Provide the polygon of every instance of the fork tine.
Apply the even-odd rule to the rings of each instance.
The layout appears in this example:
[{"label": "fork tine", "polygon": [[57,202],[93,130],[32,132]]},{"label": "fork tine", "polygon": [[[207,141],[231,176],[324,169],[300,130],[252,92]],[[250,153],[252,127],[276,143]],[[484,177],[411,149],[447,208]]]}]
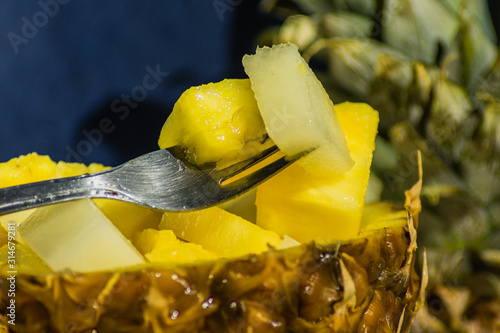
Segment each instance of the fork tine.
[{"label": "fork tine", "polygon": [[228,179],[233,177],[239,174],[271,156],[279,151],[278,147],[275,145],[268,148],[256,154],[245,160],[229,166],[223,169],[217,170],[216,175],[219,179],[219,183],[221,183]]},{"label": "fork tine", "polygon": [[223,185],[222,188],[225,188],[228,192],[235,191],[239,191],[241,192],[260,184],[277,173],[302,157],[308,154],[311,150],[289,157],[285,156],[260,168],[252,173],[226,185]]}]

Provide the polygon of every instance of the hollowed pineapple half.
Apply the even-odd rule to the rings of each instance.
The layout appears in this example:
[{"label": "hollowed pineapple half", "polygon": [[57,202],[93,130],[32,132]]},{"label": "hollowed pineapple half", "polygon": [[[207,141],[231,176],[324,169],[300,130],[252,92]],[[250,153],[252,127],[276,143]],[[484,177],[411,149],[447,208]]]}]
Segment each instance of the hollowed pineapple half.
[{"label": "hollowed pineapple half", "polygon": [[[243,61],[249,80],[229,80],[191,88],[181,96],[160,135],[159,146],[183,145],[193,164],[216,163],[219,167],[250,155],[274,142],[285,155],[313,148],[313,152],[247,194],[218,206],[191,212],[159,212],[120,202],[102,200],[73,202],[0,217],[5,230],[1,232],[2,289],[0,328],[14,332],[407,332],[423,299],[425,280],[415,272],[417,219],[420,208],[420,181],[406,193],[404,207],[400,209],[389,203],[364,203],[378,120],[378,113],[365,104],[345,103],[334,106],[294,45],[282,45],[263,50]],[[47,157],[31,154],[0,164],[0,187],[100,170],[103,166],[54,163]],[[107,232],[114,246],[96,236],[98,232]],[[15,262],[8,262],[9,248],[14,243]],[[84,226],[89,219],[96,222],[93,232]],[[61,236],[58,225],[72,225]],[[8,294],[11,288],[11,276],[15,277],[14,294]],[[115,254],[127,262],[116,266]],[[14,240],[8,232],[13,224],[16,235]],[[70,215],[78,209],[82,211],[78,218]]]}]

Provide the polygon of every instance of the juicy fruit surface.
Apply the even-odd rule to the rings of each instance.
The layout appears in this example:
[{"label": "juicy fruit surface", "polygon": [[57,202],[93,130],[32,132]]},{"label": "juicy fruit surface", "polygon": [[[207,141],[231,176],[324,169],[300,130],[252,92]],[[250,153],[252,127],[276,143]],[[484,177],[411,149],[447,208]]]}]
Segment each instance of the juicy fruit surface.
[{"label": "juicy fruit surface", "polygon": [[211,83],[191,88],[184,92],[174,106],[172,113],[167,120],[162,129],[158,143],[160,148],[166,148],[179,145],[187,149],[187,156],[193,164],[199,165],[211,162],[217,162],[222,159],[229,160],[234,160],[246,149],[250,147],[257,149],[264,138],[264,128],[249,80],[245,79],[227,79],[217,83]]},{"label": "juicy fruit surface", "polygon": [[300,163],[311,172],[320,173],[342,173],[352,168],[352,162],[342,129],[337,119],[333,104],[322,85],[298,51],[298,46],[291,44],[275,45],[271,48],[258,48],[255,55],[246,55],[243,59],[243,64],[246,72],[250,79],[255,96],[266,127],[266,131],[280,149],[287,155],[291,156],[315,148],[315,151],[306,156]]},{"label": "juicy fruit surface", "polygon": [[364,199],[368,182],[378,121],[378,113],[366,104],[343,103],[336,106],[337,115],[340,123],[346,134],[346,141],[355,164],[350,170],[341,175],[315,177],[309,174],[307,170],[297,163],[292,165],[260,186],[257,191],[257,224],[266,229],[275,231],[281,235],[287,234],[301,243],[305,243],[314,240],[322,243],[353,238],[358,235],[364,204]]},{"label": "juicy fruit surface", "polygon": [[176,237],[172,230],[159,230],[150,228],[142,231],[138,239],[137,244],[138,248],[148,261],[154,263],[192,263],[202,261],[217,259],[219,257],[211,252],[204,249],[199,245],[196,244],[183,242]]},{"label": "juicy fruit surface", "polygon": [[261,253],[269,250],[269,246],[277,247],[282,241],[279,235],[269,230],[265,230],[254,224],[245,220],[238,216],[225,211],[217,207],[213,207],[193,212],[173,213],[168,212],[164,214],[159,228],[173,230],[176,236],[180,238],[200,245],[204,248],[213,252],[222,257],[228,258],[241,256],[250,253]]},{"label": "juicy fruit surface", "polygon": [[47,156],[31,153],[10,160],[4,163],[0,163],[0,188],[57,178],[74,176],[89,173],[101,171],[108,168],[100,164],[94,163],[88,166],[78,163],[54,162]]}]

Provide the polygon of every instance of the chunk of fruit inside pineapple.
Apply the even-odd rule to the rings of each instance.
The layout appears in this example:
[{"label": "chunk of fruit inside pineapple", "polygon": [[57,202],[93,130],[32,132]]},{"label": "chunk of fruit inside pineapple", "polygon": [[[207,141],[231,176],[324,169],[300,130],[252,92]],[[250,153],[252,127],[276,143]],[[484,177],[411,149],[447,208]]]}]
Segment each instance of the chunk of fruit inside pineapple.
[{"label": "chunk of fruit inside pineapple", "polygon": [[68,269],[78,272],[88,272],[121,268],[140,264],[144,262],[143,257],[95,205],[91,200],[85,199],[71,202],[42,207],[35,210],[21,225],[18,230],[26,243],[52,270],[57,272]]},{"label": "chunk of fruit inside pineapple", "polygon": [[254,224],[238,216],[225,211],[217,206],[197,211],[176,213],[174,212],[166,212],[163,216],[160,226],[161,229],[165,229],[172,230],[178,238],[201,245],[204,248],[222,257],[236,257],[251,253],[260,253],[268,250],[270,246],[276,247],[281,243],[281,239],[279,235],[272,231],[265,230]]},{"label": "chunk of fruit inside pineapple", "polygon": [[106,216],[118,229],[124,236],[130,240],[133,240],[138,233],[143,230],[149,228],[157,228],[163,213],[159,211],[128,203],[116,200],[100,199],[95,199],[94,202]]},{"label": "chunk of fruit inside pineapple", "polygon": [[393,203],[387,202],[374,202],[366,205],[363,210],[360,228],[362,233],[372,230],[379,230],[385,228],[400,228],[406,225],[407,221],[407,213],[405,210],[397,209]]},{"label": "chunk of fruit inside pineapple", "polygon": [[78,163],[54,162],[47,156],[31,153],[10,160],[0,164],[0,188],[57,178],[66,177],[101,171],[108,168],[100,164],[94,163],[88,166]]},{"label": "chunk of fruit inside pineapple", "polygon": [[172,230],[159,230],[150,228],[142,231],[140,234],[136,243],[138,248],[148,261],[156,263],[191,263],[200,261],[216,259],[217,255],[204,249],[199,245],[191,243],[183,242],[176,237]]},{"label": "chunk of fruit inside pineapple", "polygon": [[312,174],[327,173],[341,173],[350,169],[353,164],[347,145],[344,133],[337,118],[333,104],[321,83],[300,54],[296,45],[288,43],[269,47],[258,48],[255,55],[247,55],[243,57],[244,68],[251,81],[251,87],[254,92],[260,112],[264,121],[266,130],[269,136],[286,155],[295,155],[311,149],[316,148],[313,152],[298,162]]},{"label": "chunk of fruit inside pineapple", "polygon": [[[175,104],[172,112],[162,128],[158,143],[160,148],[166,148],[177,145],[187,149],[187,156],[191,163],[198,165],[211,162],[217,162],[222,159],[230,161],[244,158],[260,147],[261,142],[264,138],[265,131],[261,117],[248,79],[237,79],[231,80],[227,79],[217,83],[211,83],[191,88],[184,92]],[[249,150],[248,154],[242,154]]]},{"label": "chunk of fruit inside pineapple", "polygon": [[56,172],[56,163],[51,160],[48,156],[41,156],[35,153],[21,156],[0,164],[0,187],[6,187],[50,179]]},{"label": "chunk of fruit inside pineapple", "polygon": [[296,163],[259,186],[256,199],[257,211],[257,224],[265,229],[272,230],[281,235],[286,234],[302,243],[314,240],[322,243],[353,238],[358,235],[364,203],[364,199],[369,177],[371,163],[378,123],[378,113],[366,104],[346,103],[335,105],[339,121],[346,135],[347,144],[354,162],[354,166],[344,174],[320,177],[311,177],[306,169]]}]

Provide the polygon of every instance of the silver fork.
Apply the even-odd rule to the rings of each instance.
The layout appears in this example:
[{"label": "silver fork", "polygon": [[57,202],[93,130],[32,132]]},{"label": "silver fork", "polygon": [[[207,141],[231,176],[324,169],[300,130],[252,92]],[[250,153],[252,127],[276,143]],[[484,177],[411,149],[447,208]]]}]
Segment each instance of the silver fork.
[{"label": "silver fork", "polygon": [[232,182],[230,180],[240,173],[266,159],[279,150],[274,146],[244,161],[220,170],[213,167],[199,168],[187,163],[180,147],[159,150],[143,155],[121,165],[101,172],[72,177],[55,179],[0,189],[0,215],[57,203],[86,198],[105,198],[119,200],[164,211],[183,211],[199,209],[217,204],[237,196],[259,184],[286,167],[306,153],[289,158],[283,157],[260,168],[256,171]]}]

